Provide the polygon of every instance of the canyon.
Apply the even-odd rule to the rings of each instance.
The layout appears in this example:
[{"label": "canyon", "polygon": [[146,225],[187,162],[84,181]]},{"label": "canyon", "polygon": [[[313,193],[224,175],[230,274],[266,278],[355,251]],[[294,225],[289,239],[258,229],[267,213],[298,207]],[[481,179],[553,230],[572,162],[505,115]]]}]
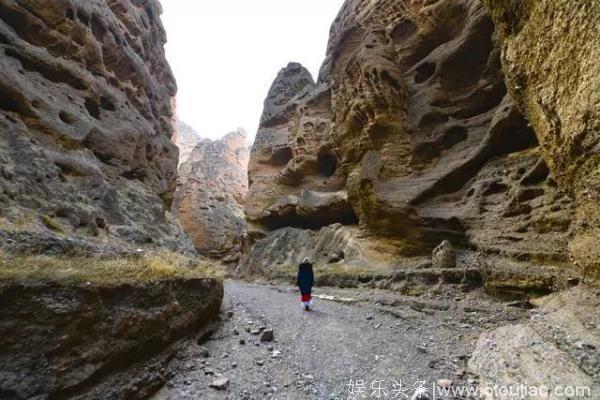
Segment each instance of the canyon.
[{"label": "canyon", "polygon": [[[600,391],[599,250],[600,221],[600,2],[559,0],[346,0],[332,25],[325,58],[317,78],[295,61],[280,70],[267,94],[253,146],[241,128],[217,140],[204,139],[176,116],[177,85],[165,56],[166,33],[159,18],[163,10],[158,0],[0,0],[0,399],[344,398],[348,379],[424,379],[438,385],[537,385],[551,384],[589,386],[592,400]],[[315,266],[315,311],[300,312],[294,285],[298,263],[307,256]]]}]

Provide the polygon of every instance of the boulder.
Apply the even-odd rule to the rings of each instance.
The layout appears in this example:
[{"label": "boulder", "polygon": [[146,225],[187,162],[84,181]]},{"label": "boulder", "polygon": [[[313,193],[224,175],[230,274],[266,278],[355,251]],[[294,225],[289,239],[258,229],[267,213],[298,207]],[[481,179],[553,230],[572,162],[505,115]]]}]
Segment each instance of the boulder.
[{"label": "boulder", "polygon": [[432,257],[432,263],[434,268],[456,268],[456,253],[454,248],[449,241],[445,240],[438,246],[433,250]]}]

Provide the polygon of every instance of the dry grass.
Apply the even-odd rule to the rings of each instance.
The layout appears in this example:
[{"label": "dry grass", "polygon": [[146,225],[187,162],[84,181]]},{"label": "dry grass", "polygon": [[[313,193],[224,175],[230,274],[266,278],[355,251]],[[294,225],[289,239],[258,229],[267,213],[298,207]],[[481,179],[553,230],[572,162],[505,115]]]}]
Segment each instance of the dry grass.
[{"label": "dry grass", "polygon": [[42,256],[13,256],[0,251],[0,282],[19,282],[29,284],[52,282],[67,283],[71,284],[84,283],[111,285],[127,283],[148,283],[167,280],[203,278],[209,277],[222,279],[222,272],[216,264],[205,260],[189,257],[166,251],[145,253],[138,256],[133,256],[114,258],[72,257]]}]

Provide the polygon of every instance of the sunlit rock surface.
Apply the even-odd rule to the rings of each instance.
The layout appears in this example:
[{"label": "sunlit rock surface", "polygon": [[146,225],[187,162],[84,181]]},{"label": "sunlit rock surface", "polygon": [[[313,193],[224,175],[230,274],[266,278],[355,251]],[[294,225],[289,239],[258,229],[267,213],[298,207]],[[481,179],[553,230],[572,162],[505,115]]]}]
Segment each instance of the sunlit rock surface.
[{"label": "sunlit rock surface", "polygon": [[200,140],[189,153],[189,157],[182,163],[179,169],[178,187],[175,198],[174,209],[184,228],[191,238],[197,251],[201,254],[228,262],[233,262],[239,259],[243,241],[246,234],[246,226],[243,205],[247,190],[247,171],[249,151],[245,132],[241,128],[215,141],[206,139]]}]

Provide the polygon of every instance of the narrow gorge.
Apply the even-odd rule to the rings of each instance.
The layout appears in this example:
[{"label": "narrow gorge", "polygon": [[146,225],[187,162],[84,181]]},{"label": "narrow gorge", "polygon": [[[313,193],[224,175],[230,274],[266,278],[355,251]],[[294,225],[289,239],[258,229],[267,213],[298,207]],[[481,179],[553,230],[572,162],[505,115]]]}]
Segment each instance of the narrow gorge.
[{"label": "narrow gorge", "polygon": [[[264,105],[256,134],[239,128],[218,139],[205,138],[177,114],[177,82],[164,52],[168,34],[160,20],[168,0],[0,0],[0,399],[345,399],[372,398],[509,400],[520,398],[491,391],[495,387],[582,388],[578,395],[524,395],[521,399],[600,399],[600,105],[600,1],[589,0],[345,0],[331,27],[325,55],[318,77],[295,61],[280,70],[267,93],[252,93]],[[301,311],[297,283],[298,265],[306,258],[313,264],[315,310]],[[436,389],[477,387],[477,395],[442,394],[435,398]],[[397,387],[397,382],[427,382],[428,391]],[[358,381],[368,384],[365,392],[357,392]],[[221,62],[207,54],[203,63]]]}]

